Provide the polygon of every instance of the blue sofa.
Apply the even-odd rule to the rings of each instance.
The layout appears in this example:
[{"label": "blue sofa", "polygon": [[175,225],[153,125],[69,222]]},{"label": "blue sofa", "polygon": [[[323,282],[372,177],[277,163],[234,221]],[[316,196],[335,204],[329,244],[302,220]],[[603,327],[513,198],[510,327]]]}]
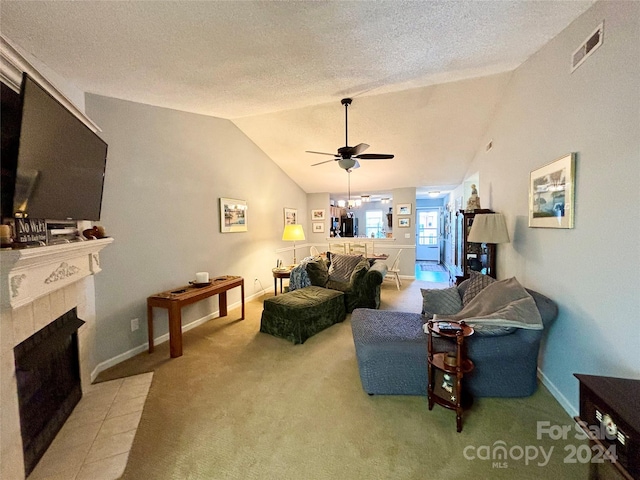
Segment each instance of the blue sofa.
[{"label": "blue sofa", "polygon": [[[401,395],[427,395],[427,353],[426,336],[422,327],[426,320],[423,314],[380,310],[356,309],[352,314],[351,323],[360,376],[363,388],[368,394]],[[544,333],[556,318],[558,310],[554,302],[540,293],[526,289],[534,299],[543,321],[544,330],[515,329],[510,333],[496,336],[490,335],[472,335],[467,341],[467,355],[475,364],[475,370],[464,379],[466,389],[475,397],[522,397],[532,395],[537,387],[537,362],[540,343]],[[433,346],[438,350],[447,349],[446,339],[436,338]],[[457,288],[462,299],[468,285],[468,279]]]}]

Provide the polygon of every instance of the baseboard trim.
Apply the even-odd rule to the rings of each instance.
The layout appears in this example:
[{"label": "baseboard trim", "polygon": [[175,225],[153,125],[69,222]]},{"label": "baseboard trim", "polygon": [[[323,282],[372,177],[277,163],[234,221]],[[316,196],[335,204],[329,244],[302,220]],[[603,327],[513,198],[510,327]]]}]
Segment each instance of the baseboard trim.
[{"label": "baseboard trim", "polygon": [[[116,365],[141,353],[148,350],[148,343],[146,342],[138,346],[112,358],[98,364],[91,373],[91,382],[93,383],[99,374],[103,371]],[[187,324],[182,326],[182,333],[186,332],[214,318],[219,317],[219,310],[218,310]],[[169,341],[169,332],[154,338],[154,344],[157,345]],[[261,291],[245,298],[245,303],[263,295],[266,290]],[[236,308],[241,307],[241,300],[228,306],[229,311]]]},{"label": "baseboard trim", "polygon": [[571,403],[561,392],[549,378],[538,368],[537,370],[538,376],[541,382],[549,391],[556,400],[570,417],[573,418],[579,415],[579,413]]}]

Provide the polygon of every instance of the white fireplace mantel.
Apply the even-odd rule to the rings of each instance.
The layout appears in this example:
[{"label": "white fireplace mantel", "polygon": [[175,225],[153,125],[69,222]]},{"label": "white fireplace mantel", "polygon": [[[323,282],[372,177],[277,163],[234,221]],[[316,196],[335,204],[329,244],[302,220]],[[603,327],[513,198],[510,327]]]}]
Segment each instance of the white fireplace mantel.
[{"label": "white fireplace mantel", "polygon": [[104,247],[113,242],[113,238],[102,239],[15,250],[0,251],[0,296],[2,308],[16,309],[50,293],[77,281],[89,275],[96,274],[101,270],[100,266],[99,253]]}]

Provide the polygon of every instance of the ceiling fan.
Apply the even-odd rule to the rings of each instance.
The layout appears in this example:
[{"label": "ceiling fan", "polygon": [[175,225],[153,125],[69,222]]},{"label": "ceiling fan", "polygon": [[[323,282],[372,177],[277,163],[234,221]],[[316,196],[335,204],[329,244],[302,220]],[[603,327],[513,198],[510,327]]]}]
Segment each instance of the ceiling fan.
[{"label": "ceiling fan", "polygon": [[310,166],[315,166],[334,161],[338,161],[339,166],[348,172],[352,169],[360,167],[358,160],[375,160],[390,159],[394,158],[394,154],[377,154],[371,153],[367,154],[363,153],[370,145],[362,143],[352,147],[348,145],[348,107],[352,102],[352,98],[345,98],[340,101],[345,108],[345,146],[338,149],[336,154],[312,151],[305,151],[309,153],[334,156],[333,159],[317,163]]}]

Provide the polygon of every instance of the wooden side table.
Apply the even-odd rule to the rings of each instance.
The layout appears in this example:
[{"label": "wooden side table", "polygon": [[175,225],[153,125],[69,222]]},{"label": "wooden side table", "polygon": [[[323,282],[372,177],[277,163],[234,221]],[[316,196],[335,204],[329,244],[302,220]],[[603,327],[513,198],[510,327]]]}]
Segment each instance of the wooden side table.
[{"label": "wooden side table", "polygon": [[283,290],[282,281],[284,278],[289,279],[292,271],[292,267],[288,267],[286,268],[276,268],[272,269],[274,280],[274,295],[277,296],[278,292],[277,283],[280,278],[280,294]]},{"label": "wooden side table", "polygon": [[[462,384],[463,376],[471,372],[474,368],[473,362],[466,357],[465,338],[474,334],[474,329],[463,322],[428,321],[427,325],[428,341],[428,400],[429,410],[432,410],[434,403],[456,411],[456,419],[457,433],[462,431],[462,413],[464,409],[469,407],[472,400],[470,396],[463,391]],[[455,352],[434,351],[433,334],[455,341]],[[446,330],[440,327],[445,323],[453,326],[457,330]]]}]

